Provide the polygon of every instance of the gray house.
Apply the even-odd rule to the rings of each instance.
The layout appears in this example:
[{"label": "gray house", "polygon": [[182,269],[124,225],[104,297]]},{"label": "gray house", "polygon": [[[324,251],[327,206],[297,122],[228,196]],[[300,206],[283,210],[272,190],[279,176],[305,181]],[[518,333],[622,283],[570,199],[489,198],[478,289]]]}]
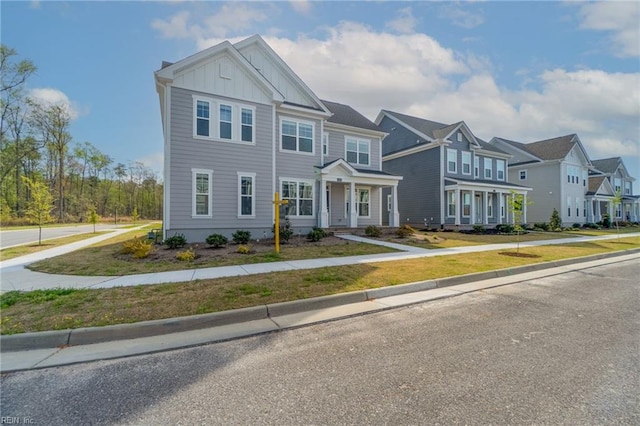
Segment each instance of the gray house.
[{"label": "gray house", "polygon": [[[612,211],[609,212],[612,219],[617,220],[636,222],[640,221],[640,196],[634,195],[633,186],[635,178],[630,175],[620,157],[614,157],[610,158],[594,160],[592,162],[594,169],[589,171],[589,183],[594,182],[594,190],[598,184],[603,185],[604,179],[609,183],[612,194],[619,192],[622,196],[622,203],[612,206]],[[602,201],[595,193],[590,202],[594,204],[591,209],[596,214],[594,222],[599,221],[597,213],[598,211],[602,212]],[[603,201],[609,201],[609,198]]]},{"label": "gray house", "polygon": [[[496,137],[491,139],[490,144],[511,154],[508,166],[509,179],[532,188],[530,195],[529,218],[530,222],[548,222],[555,207],[560,215],[563,226],[570,226],[575,223],[583,224],[592,221],[594,204],[589,202],[595,193],[589,186],[588,171],[594,167],[577,134],[568,135],[526,144]],[[609,195],[606,186],[597,188],[599,199],[608,200]]]},{"label": "gray house", "polygon": [[[385,134],[380,128],[349,106],[320,100],[311,90],[267,44],[257,35],[234,44],[226,41],[174,63],[165,63],[154,75],[159,98],[164,138],[164,236],[182,233],[191,241],[202,241],[213,232],[229,236],[238,229],[250,230],[256,238],[271,236],[275,217],[273,200],[276,192],[286,201],[286,215],[297,232],[306,232],[313,227],[354,227],[383,224],[382,189],[386,188],[394,199],[401,177],[382,172],[381,141]],[[392,226],[398,225],[397,205],[393,201],[390,215],[385,209],[385,220]]]},{"label": "gray house", "polygon": [[[510,155],[476,137],[463,121],[448,125],[382,109],[375,122],[389,135],[383,140],[383,170],[394,175],[404,176],[398,187],[398,206],[401,223],[426,226],[438,226],[443,228],[470,227],[474,225],[494,226],[500,224],[513,222],[513,217],[509,217],[508,198],[514,192],[527,197],[530,187],[508,183],[507,164]],[[523,222],[527,222],[529,213],[525,202]]]}]

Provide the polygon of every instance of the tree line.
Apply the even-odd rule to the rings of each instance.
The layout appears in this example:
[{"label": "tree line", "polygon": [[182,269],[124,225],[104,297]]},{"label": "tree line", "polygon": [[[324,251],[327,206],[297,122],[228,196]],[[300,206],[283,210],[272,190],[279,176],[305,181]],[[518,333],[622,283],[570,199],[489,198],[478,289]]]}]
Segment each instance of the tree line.
[{"label": "tree line", "polygon": [[70,132],[72,117],[67,105],[40,101],[28,96],[25,89],[27,81],[38,69],[29,59],[19,59],[16,50],[0,44],[0,221],[3,225],[25,223],[30,214],[35,200],[41,198],[43,194],[33,194],[34,188],[44,188],[50,196],[50,218],[57,222],[86,222],[92,213],[118,221],[122,216],[151,219],[161,219],[162,213],[163,185],[154,172],[139,161],[129,164],[115,163],[113,159],[90,142],[75,142]]}]

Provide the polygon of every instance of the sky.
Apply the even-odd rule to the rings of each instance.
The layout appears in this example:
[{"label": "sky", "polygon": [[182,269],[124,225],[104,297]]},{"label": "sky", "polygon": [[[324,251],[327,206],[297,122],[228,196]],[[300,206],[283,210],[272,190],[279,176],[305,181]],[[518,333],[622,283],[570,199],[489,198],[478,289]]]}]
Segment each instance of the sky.
[{"label": "sky", "polygon": [[629,172],[635,177],[634,194],[640,190],[640,2],[527,2],[273,1],[238,2],[4,1],[0,3],[1,42],[17,51],[20,59],[30,59],[39,69],[25,87],[29,95],[44,101],[66,103],[72,115],[71,133],[75,142],[90,142],[119,163],[142,162],[162,176],[163,141],[160,112],[153,74],[164,60],[174,62],[227,39],[234,42],[259,33],[319,98],[349,104],[373,121],[382,108],[448,124],[464,121],[475,135],[486,141],[496,136],[525,143],[574,133],[578,134],[591,160],[621,156]]}]

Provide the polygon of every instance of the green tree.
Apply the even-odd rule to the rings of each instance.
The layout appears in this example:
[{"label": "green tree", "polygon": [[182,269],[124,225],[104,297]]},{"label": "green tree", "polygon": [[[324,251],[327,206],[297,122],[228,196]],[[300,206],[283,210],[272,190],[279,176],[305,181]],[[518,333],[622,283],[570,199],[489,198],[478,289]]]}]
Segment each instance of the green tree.
[{"label": "green tree", "polygon": [[[614,197],[613,197],[612,201],[614,208],[614,210],[618,208],[618,206],[619,206],[621,214],[622,214],[622,194],[621,190],[618,189],[615,193]],[[618,215],[615,215],[614,219],[615,221],[618,239],[619,240],[620,239],[619,226],[618,219]]]},{"label": "green tree", "polygon": [[131,216],[132,216],[133,224],[137,224],[136,223],[140,216],[138,212],[137,207],[134,207]]},{"label": "green tree", "polygon": [[27,204],[26,215],[32,223],[37,224],[39,228],[39,245],[41,245],[41,241],[42,225],[52,221],[51,211],[53,207],[53,198],[46,184],[42,180],[33,179],[23,176],[22,179],[30,195],[30,199]]},{"label": "green tree", "polygon": [[524,194],[518,193],[512,190],[510,195],[507,199],[507,205],[508,211],[513,218],[514,229],[517,235],[517,253],[519,253],[520,233],[524,231],[523,222],[524,214],[526,206],[530,206],[533,202],[527,201]]},{"label": "green tree", "polygon": [[558,231],[561,230],[562,226],[562,222],[558,211],[554,208],[550,219],[549,226],[550,230],[554,231]]},{"label": "green tree", "polygon": [[96,209],[95,205],[91,205],[89,209],[88,215],[88,219],[91,224],[93,224],[93,232],[95,235],[96,231],[96,225],[99,220],[99,216],[96,210]]}]

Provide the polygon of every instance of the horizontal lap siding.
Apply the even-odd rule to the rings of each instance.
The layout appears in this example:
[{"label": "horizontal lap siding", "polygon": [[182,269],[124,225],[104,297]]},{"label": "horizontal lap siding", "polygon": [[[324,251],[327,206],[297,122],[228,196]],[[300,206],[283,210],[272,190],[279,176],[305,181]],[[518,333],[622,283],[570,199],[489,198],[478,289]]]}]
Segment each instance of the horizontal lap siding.
[{"label": "horizontal lap siding", "polygon": [[[170,234],[179,229],[193,235],[209,235],[213,230],[236,229],[270,229],[272,222],[272,176],[271,172],[272,158],[272,107],[260,104],[240,103],[255,106],[256,145],[248,145],[212,140],[193,139],[193,92],[183,89],[173,88],[171,95],[171,186],[170,190],[171,204],[171,213]],[[192,218],[192,168],[213,170],[212,218]],[[255,173],[255,219],[238,218],[238,172]],[[220,98],[234,103],[234,100]]]},{"label": "horizontal lap siding", "polygon": [[338,159],[344,159],[346,162],[346,136],[350,136],[361,139],[365,139],[370,141],[370,154],[369,165],[352,164],[355,168],[369,170],[380,171],[380,166],[381,144],[379,138],[374,138],[370,136],[362,135],[355,133],[347,133],[335,130],[325,126],[325,133],[328,133],[329,137],[329,145],[328,152],[324,160],[325,164],[329,163]]}]

